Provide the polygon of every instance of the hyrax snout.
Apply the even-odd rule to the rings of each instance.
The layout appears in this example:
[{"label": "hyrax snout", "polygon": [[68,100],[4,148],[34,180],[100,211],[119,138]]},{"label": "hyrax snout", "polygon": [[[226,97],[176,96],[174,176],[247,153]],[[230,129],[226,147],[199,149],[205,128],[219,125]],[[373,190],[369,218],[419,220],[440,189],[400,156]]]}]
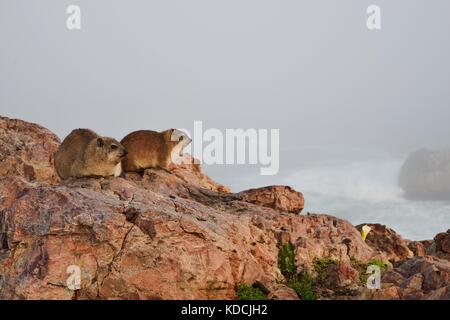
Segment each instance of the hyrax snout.
[{"label": "hyrax snout", "polygon": [[180,130],[174,129],[171,129],[159,132],[148,130],[143,130],[132,132],[122,139],[121,144],[127,149],[128,153],[122,161],[123,170],[127,172],[141,172],[148,168],[159,168],[169,170],[170,164],[176,162],[178,158],[182,156],[184,148],[192,141],[189,136]]}]

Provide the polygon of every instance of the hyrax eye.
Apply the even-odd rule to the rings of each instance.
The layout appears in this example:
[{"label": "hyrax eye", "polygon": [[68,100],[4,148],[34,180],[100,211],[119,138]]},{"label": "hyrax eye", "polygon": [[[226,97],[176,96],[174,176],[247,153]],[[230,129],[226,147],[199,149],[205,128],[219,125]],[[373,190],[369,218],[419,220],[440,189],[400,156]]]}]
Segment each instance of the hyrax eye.
[{"label": "hyrax eye", "polygon": [[118,146],[113,144],[112,146],[111,144],[111,149],[114,150],[115,150],[119,147]]}]

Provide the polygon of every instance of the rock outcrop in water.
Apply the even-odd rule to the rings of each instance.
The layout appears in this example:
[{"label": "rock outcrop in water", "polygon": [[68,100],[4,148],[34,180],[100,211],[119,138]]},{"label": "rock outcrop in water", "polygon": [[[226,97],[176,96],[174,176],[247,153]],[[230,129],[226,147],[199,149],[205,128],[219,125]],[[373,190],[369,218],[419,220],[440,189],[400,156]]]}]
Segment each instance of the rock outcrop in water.
[{"label": "rock outcrop in water", "polygon": [[[23,121],[0,117],[0,299],[237,299],[237,284],[256,285],[271,299],[321,298],[326,299],[448,299],[450,266],[448,245],[449,233],[439,234],[432,242],[413,244],[395,234],[393,230],[381,227],[363,242],[358,229],[345,220],[322,214],[299,214],[304,207],[304,195],[286,186],[272,186],[235,193],[202,173],[200,167],[194,163],[177,167],[172,172],[150,169],[143,174],[125,174],[119,178],[58,180],[53,169],[53,155],[58,146],[59,139],[46,129]],[[375,262],[389,266],[390,270],[384,272],[381,290],[365,289],[366,266]],[[68,267],[74,265],[80,268],[81,287],[77,290],[70,290],[67,285]],[[294,279],[304,279],[300,286]]]},{"label": "rock outcrop in water", "polygon": [[432,150],[422,149],[411,154],[405,162],[401,169],[399,180],[400,187],[404,190],[406,198],[413,200],[437,200],[450,201],[450,149],[444,150]]}]

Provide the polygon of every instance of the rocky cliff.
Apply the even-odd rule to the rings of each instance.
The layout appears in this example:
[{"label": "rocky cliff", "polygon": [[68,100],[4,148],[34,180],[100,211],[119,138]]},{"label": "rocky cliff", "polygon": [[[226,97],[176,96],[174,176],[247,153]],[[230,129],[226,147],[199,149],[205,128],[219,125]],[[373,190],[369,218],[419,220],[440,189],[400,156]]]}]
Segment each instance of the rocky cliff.
[{"label": "rocky cliff", "polygon": [[[374,227],[366,242],[362,241],[359,230],[346,221],[329,215],[301,213],[305,203],[302,194],[286,186],[272,186],[235,193],[206,176],[196,164],[179,166],[171,173],[151,169],[142,174],[125,174],[119,178],[87,179],[59,181],[53,169],[53,157],[60,140],[45,128],[18,120],[0,118],[0,299],[236,299],[239,285],[252,285],[270,299],[450,299],[450,231],[437,235],[433,241],[415,242],[404,240],[392,230],[383,226]],[[382,289],[374,290],[365,288],[366,266],[372,263],[383,264]],[[67,268],[73,264],[80,268],[81,286],[77,291],[67,288]]]}]

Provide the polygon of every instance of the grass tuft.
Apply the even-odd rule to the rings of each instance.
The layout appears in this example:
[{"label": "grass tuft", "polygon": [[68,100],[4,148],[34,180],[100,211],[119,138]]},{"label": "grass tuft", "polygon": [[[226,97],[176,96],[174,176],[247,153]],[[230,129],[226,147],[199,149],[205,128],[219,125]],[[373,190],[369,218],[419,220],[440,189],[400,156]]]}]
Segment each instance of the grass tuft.
[{"label": "grass tuft", "polygon": [[238,300],[267,300],[267,296],[261,289],[254,285],[249,285],[241,283],[237,285],[237,294]]}]

